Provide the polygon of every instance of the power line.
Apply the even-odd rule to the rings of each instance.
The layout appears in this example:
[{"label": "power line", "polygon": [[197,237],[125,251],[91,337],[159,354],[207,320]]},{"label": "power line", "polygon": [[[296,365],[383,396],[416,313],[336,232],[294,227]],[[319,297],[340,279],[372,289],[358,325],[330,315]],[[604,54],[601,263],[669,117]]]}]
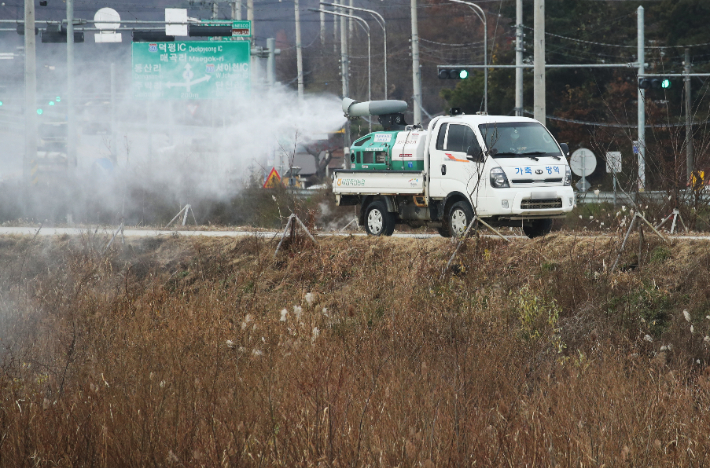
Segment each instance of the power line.
[{"label": "power line", "polygon": [[[609,47],[637,49],[637,45],[626,45],[603,43],[597,42],[578,39],[546,32],[545,33],[546,35],[575,42]],[[704,43],[685,45],[680,45],[674,46],[670,45],[666,46],[651,46],[645,45],[645,49],[658,49],[681,48],[689,48],[706,46],[710,45],[710,42]],[[533,30],[533,28],[523,25],[524,29]]]},{"label": "power line", "polygon": [[[588,126],[616,128],[629,128],[634,129],[639,127],[637,125],[625,124],[616,124],[593,122],[562,118],[548,115],[545,117],[551,120]],[[647,128],[659,128],[686,127],[686,123],[678,123],[676,124],[660,124],[652,125],[648,124],[644,126]],[[692,122],[692,125],[700,125],[710,123],[709,119],[704,121],[696,121]],[[524,109],[524,114],[533,115],[533,112]]]}]

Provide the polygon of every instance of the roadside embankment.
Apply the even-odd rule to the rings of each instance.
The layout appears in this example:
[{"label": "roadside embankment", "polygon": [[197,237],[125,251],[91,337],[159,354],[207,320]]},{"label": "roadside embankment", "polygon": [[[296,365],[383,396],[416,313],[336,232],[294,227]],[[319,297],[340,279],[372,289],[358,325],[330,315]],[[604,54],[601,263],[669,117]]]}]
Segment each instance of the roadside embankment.
[{"label": "roadside embankment", "polygon": [[507,243],[493,238],[468,239],[442,275],[456,245],[449,240],[345,237],[287,243],[275,258],[276,241],[257,237],[132,239],[105,252],[88,237],[0,237],[0,466],[67,465],[342,466],[349,465],[414,466],[619,464],[622,459],[639,466],[708,465],[710,422],[710,243],[678,239],[669,244],[647,234],[643,245],[632,235],[613,273],[620,237],[577,237],[557,234],[533,241]]}]

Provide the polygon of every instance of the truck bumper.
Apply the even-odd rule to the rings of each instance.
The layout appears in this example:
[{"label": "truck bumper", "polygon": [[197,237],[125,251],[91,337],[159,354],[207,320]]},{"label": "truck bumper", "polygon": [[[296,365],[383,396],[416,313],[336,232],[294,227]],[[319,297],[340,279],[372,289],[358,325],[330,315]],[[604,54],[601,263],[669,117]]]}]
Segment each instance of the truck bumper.
[{"label": "truck bumper", "polygon": [[555,187],[538,187],[527,189],[516,188],[512,189],[499,189],[491,190],[492,197],[487,197],[487,210],[480,210],[482,215],[487,211],[494,213],[500,218],[515,220],[526,219],[548,218],[563,217],[575,207],[575,199],[574,192],[571,186],[557,186]]}]

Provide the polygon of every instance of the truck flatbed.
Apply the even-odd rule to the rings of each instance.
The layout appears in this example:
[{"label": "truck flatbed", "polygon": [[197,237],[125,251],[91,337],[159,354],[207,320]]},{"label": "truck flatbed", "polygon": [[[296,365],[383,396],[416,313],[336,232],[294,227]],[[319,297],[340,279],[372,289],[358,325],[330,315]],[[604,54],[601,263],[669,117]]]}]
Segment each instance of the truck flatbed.
[{"label": "truck flatbed", "polygon": [[384,171],[380,170],[344,170],[333,170],[333,192],[337,195],[379,195],[383,194],[402,195],[424,195],[425,172],[421,171],[391,170]]}]

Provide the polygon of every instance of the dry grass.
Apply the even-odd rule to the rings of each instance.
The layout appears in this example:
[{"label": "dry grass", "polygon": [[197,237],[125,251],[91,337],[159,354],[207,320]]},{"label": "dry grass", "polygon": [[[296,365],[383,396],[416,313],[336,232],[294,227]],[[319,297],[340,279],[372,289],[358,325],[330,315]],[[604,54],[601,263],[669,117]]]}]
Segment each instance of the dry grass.
[{"label": "dry grass", "polygon": [[644,247],[639,267],[634,239],[621,262],[624,271],[608,274],[619,239],[579,239],[558,235],[531,242],[504,243],[488,239],[470,239],[460,251],[452,272],[439,276],[454,247],[445,239],[414,240],[349,238],[319,240],[319,245],[292,244],[274,260],[274,243],[258,239],[169,239],[135,242],[101,257],[87,239],[0,238],[0,466],[480,466],[620,466],[700,466],[709,464],[710,407],[706,336],[710,330],[710,254],[707,243],[684,241],[668,248],[652,243]]}]

